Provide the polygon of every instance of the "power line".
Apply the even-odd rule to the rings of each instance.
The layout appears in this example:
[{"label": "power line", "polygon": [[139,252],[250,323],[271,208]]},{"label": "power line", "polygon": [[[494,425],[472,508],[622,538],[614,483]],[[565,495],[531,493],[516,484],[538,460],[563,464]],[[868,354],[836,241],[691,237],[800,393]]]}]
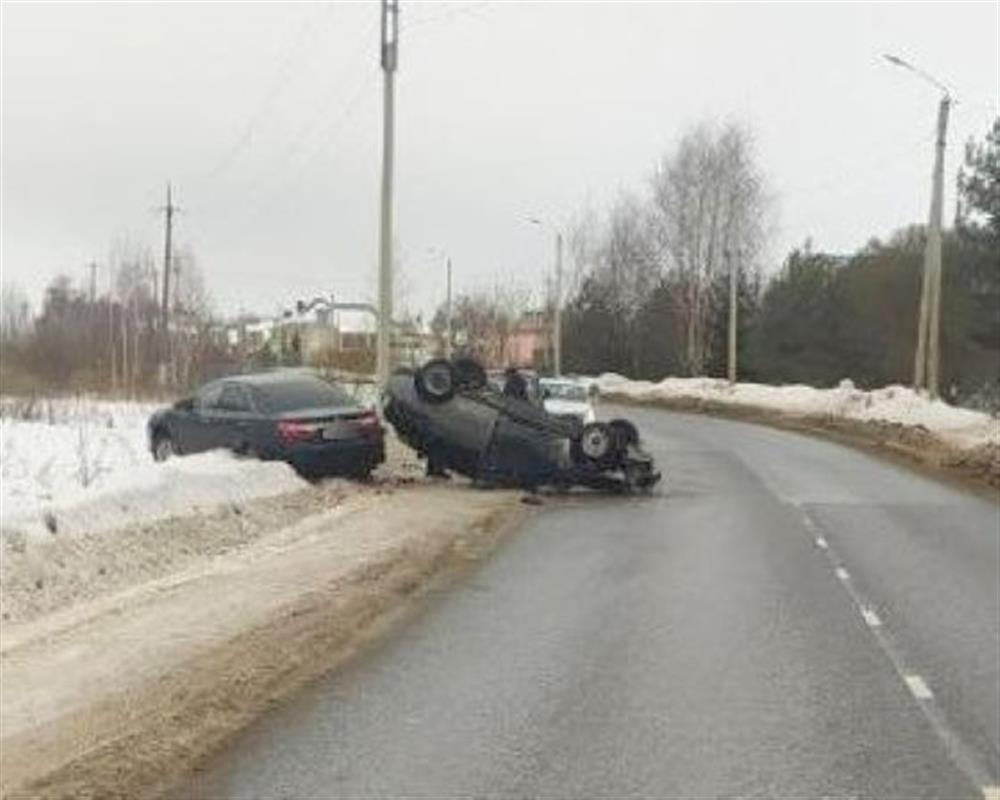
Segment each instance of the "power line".
[{"label": "power line", "polygon": [[[294,62],[305,50],[303,43],[309,38],[315,38],[323,27],[315,25],[310,8],[310,12],[279,52],[275,75],[256,110],[249,118],[235,141],[212,168],[207,171],[206,176],[213,177],[225,171],[251,143],[259,126],[290,79]],[[333,9],[334,5],[324,5],[320,8]]]}]

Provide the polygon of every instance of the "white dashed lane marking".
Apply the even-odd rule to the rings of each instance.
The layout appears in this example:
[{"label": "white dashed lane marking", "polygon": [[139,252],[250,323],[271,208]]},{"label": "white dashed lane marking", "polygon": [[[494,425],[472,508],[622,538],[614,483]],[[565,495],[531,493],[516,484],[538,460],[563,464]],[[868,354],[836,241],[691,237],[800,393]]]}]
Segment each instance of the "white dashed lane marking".
[{"label": "white dashed lane marking", "polygon": [[827,564],[834,569],[834,573],[864,621],[875,641],[883,652],[946,748],[953,762],[969,778],[973,785],[980,787],[983,800],[1000,800],[1000,787],[997,783],[995,771],[979,757],[977,753],[966,746],[951,726],[927,683],[917,672],[909,668],[893,641],[890,621],[883,628],[883,622],[865,596],[854,583],[848,570],[843,566],[838,553],[825,537],[822,528],[807,514],[803,514],[803,521],[813,543],[821,551]]},{"label": "white dashed lane marking", "polygon": [[880,618],[873,610],[866,608],[862,608],[861,613],[867,625],[873,628],[880,627],[882,623]]},{"label": "white dashed lane marking", "polygon": [[928,700],[933,699],[933,693],[921,676],[914,674],[907,674],[903,676],[906,683],[914,697],[921,700]]}]

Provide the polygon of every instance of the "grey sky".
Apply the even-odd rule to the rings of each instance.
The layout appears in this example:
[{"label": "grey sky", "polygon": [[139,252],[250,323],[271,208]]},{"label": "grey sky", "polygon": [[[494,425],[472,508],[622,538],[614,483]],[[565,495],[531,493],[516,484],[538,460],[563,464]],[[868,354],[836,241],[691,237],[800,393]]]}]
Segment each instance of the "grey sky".
[{"label": "grey sky", "polygon": [[[953,183],[964,140],[982,136],[997,108],[997,3],[794,4],[422,3],[403,0],[397,108],[396,236],[413,307],[426,310],[444,296],[444,269],[428,247],[446,249],[454,259],[458,291],[513,279],[537,291],[552,254],[551,237],[522,220],[529,213],[561,223],[586,206],[600,211],[623,189],[643,189],[655,162],[690,124],[706,119],[743,121],[756,132],[760,161],[778,195],[778,225],[773,260],[810,235],[819,248],[842,252],[926,216],[937,93],[912,75],[879,61],[882,52],[903,54],[951,85],[958,98],[949,135],[947,215],[954,213]],[[177,237],[194,248],[218,309],[267,311],[320,290],[333,290],[346,299],[373,298],[376,275],[381,96],[377,51],[379,4],[257,3],[16,4],[2,3],[2,271],[36,298],[59,270],[82,279],[88,260],[104,261],[113,237],[127,234],[161,252],[163,185],[172,179],[180,206]]]}]

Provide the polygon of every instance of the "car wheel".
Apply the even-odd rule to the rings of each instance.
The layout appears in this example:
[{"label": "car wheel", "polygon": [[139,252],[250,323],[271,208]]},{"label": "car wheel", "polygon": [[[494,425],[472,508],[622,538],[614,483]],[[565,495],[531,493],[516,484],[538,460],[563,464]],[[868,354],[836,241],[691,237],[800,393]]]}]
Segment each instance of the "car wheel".
[{"label": "car wheel", "polygon": [[161,433],[156,436],[153,446],[153,456],[155,461],[160,462],[165,461],[176,453],[173,442],[169,434]]},{"label": "car wheel", "polygon": [[478,390],[485,387],[488,381],[487,374],[479,362],[471,358],[458,358],[453,363],[453,370],[457,387],[464,389]]},{"label": "car wheel", "polygon": [[615,451],[615,438],[610,426],[604,423],[597,422],[583,426],[579,436],[575,441],[573,449],[574,455],[578,461],[586,461],[597,464],[605,463]]},{"label": "car wheel", "polygon": [[453,397],[456,386],[454,369],[449,361],[442,359],[435,359],[424,365],[417,373],[414,380],[416,389],[421,398],[428,402],[437,403],[445,402]]},{"label": "car wheel", "polygon": [[623,419],[614,419],[609,422],[608,426],[612,431],[621,450],[624,451],[630,446],[637,447],[639,444],[639,434],[637,428],[630,421]]}]

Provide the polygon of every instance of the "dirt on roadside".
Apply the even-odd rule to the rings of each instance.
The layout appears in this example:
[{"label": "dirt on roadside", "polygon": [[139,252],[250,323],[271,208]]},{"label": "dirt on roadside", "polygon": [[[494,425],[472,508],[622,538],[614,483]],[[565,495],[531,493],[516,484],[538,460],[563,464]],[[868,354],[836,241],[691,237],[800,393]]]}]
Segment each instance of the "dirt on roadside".
[{"label": "dirt on roadside", "polygon": [[897,423],[857,420],[821,415],[797,416],[753,406],[723,403],[697,398],[664,398],[637,400],[622,394],[604,393],[601,398],[609,402],[640,407],[647,406],[704,414],[765,424],[784,429],[812,434],[871,451],[936,475],[957,481],[974,490],[994,493],[1000,486],[1000,446],[993,444],[970,449],[963,449],[949,444],[921,426],[907,426]]}]

